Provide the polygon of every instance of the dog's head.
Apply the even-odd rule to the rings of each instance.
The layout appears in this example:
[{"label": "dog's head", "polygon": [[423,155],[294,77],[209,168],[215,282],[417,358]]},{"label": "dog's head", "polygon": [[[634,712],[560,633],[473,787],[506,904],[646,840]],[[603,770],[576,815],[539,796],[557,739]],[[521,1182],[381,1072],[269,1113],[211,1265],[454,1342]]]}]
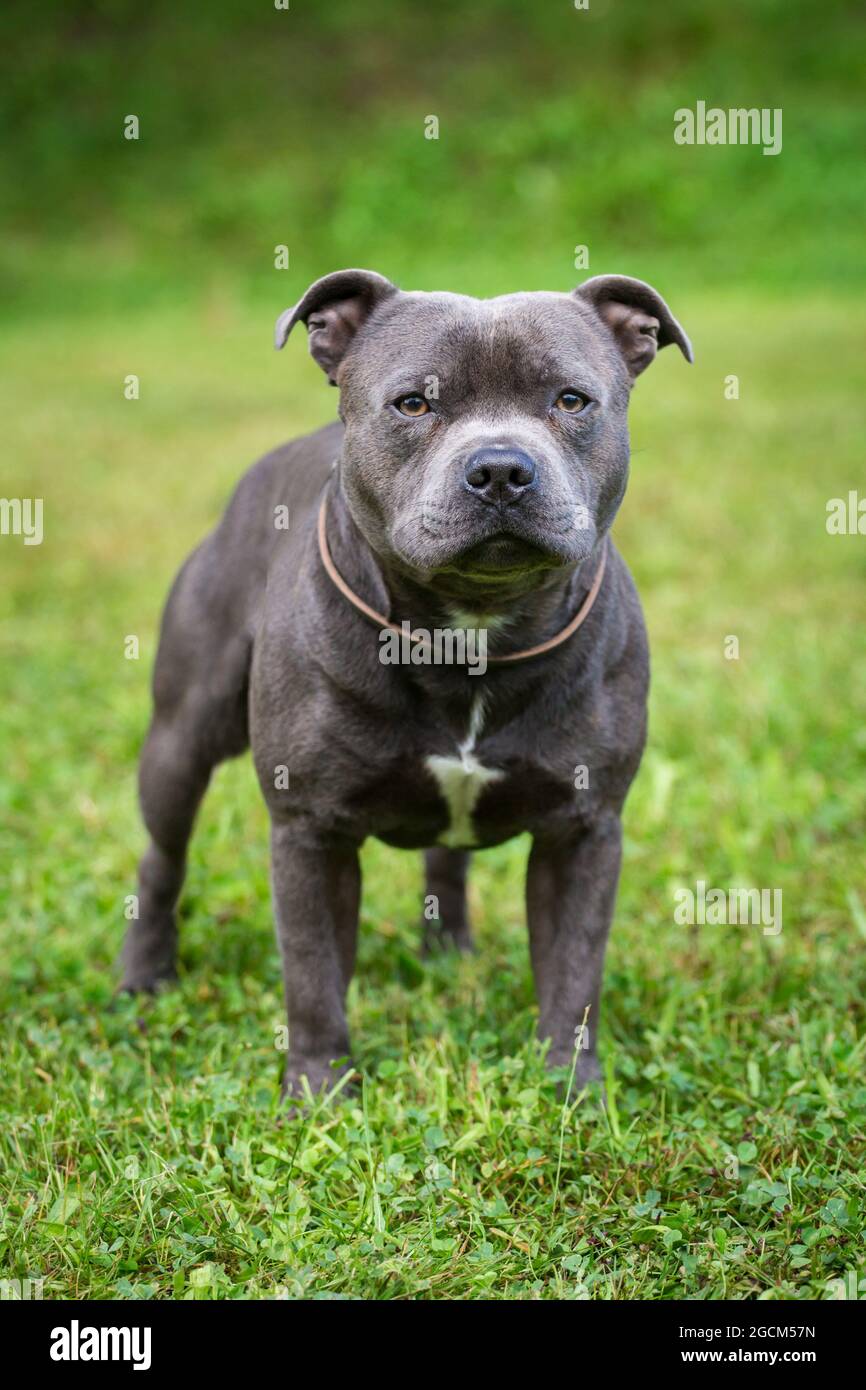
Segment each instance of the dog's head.
[{"label": "dog's head", "polygon": [[276,347],[281,348],[296,321],[307,324],[311,354],[341,392],[340,413],[345,425],[341,480],[354,520],[377,555],[420,579],[465,595],[532,584],[545,569],[574,567],[586,560],[611,524],[626,487],[629,456],[627,408],[631,385],[661,348],[674,342],[691,362],[689,339],[656,291],[641,281],[617,275],[591,278],[572,293],[518,293],[483,301],[448,293],[403,292],[378,273],[348,269],[319,279],[276,323]]}]

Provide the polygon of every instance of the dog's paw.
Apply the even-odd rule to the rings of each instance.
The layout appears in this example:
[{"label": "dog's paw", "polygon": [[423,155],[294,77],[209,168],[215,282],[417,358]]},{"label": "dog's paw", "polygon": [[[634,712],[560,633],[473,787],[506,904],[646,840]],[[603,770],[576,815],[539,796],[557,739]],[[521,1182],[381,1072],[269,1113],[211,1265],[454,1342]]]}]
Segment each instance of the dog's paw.
[{"label": "dog's paw", "polygon": [[290,1058],[286,1065],[281,1086],[281,1098],[286,1108],[285,1113],[289,1118],[297,1114],[311,1101],[326,1101],[336,1089],[341,1096],[354,1089],[353,1082],[357,1075],[349,1058],[339,1060],[307,1058]]},{"label": "dog's paw", "polygon": [[146,994],[154,995],[162,989],[167,988],[177,983],[178,977],[173,967],[151,967],[141,965],[124,968],[121,980],[117,988],[117,993],[129,995]]},{"label": "dog's paw", "polygon": [[602,1071],[597,1056],[580,1053],[574,1076],[573,1089],[581,1089],[585,1086],[592,1085],[601,1085],[603,1081]]},{"label": "dog's paw", "polygon": [[171,960],[140,958],[121,956],[121,982],[117,988],[118,994],[152,994],[178,983],[178,973]]},{"label": "dog's paw", "polygon": [[456,952],[466,955],[474,954],[474,946],[470,929],[465,920],[459,922],[454,926],[424,919],[422,925],[421,958],[430,958],[448,952]]},{"label": "dog's paw", "polygon": [[602,1072],[597,1055],[580,1050],[575,1061],[574,1054],[550,1053],[546,1060],[547,1068],[556,1073],[557,1088],[561,1101],[573,1102],[584,1089],[589,1088],[604,1101],[605,1097]]},{"label": "dog's paw", "polygon": [[148,914],[140,921],[134,921],[129,925],[118,962],[122,979],[117,992],[130,994],[155,993],[162,987],[176,983],[177,930],[173,918],[169,915],[159,914],[155,916]]}]

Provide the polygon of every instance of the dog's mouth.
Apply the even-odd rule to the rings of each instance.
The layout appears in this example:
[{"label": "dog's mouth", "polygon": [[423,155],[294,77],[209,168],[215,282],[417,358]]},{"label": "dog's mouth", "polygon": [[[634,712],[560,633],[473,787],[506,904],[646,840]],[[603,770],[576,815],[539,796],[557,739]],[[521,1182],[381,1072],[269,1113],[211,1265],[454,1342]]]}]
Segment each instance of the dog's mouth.
[{"label": "dog's mouth", "polygon": [[528,572],[550,564],[550,556],[534,543],[511,532],[502,531],[478,541],[454,557],[446,568],[460,574],[494,579],[498,576],[510,578],[517,574]]},{"label": "dog's mouth", "polygon": [[426,510],[422,527],[417,526],[417,516],[394,536],[394,553],[423,582],[457,586],[474,593],[480,587],[503,593],[509,588],[518,590],[526,584],[533,586],[549,571],[577,565],[591,552],[595,532],[579,535],[573,524],[572,510],[563,505],[560,509],[537,514],[523,507],[510,507],[499,513],[491,506],[471,517],[455,512]]}]

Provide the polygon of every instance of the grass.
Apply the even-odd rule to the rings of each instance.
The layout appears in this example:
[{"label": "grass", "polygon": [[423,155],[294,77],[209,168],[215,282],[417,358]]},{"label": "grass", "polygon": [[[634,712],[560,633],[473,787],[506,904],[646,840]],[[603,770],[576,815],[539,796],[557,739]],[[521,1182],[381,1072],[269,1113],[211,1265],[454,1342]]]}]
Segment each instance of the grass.
[{"label": "grass", "polygon": [[[235,478],[261,450],[331,417],[335,402],[297,341],[279,358],[268,349],[272,310],[228,292],[148,314],[59,318],[49,343],[39,327],[13,323],[0,337],[0,407],[8,425],[4,493],[46,498],[44,545],[3,537],[0,856],[9,869],[2,886],[1,1276],[42,1276],[50,1298],[822,1298],[849,1269],[864,1275],[864,935],[864,539],[826,535],[825,503],[863,480],[855,376],[865,314],[858,299],[685,296],[663,284],[699,350],[694,370],[668,351],[635,389],[632,484],[616,532],[645,598],[654,656],[650,747],[627,807],[625,869],[608,959],[600,1038],[607,1069],[608,1110],[590,1093],[560,1102],[533,1037],[535,1013],[521,900],[524,841],[477,856],[470,888],[480,951],[473,959],[417,960],[422,885],[418,857],[366,846],[360,963],[349,999],[362,1094],[278,1124],[280,978],[269,903],[265,816],[248,759],[221,769],[202,812],[183,905],[181,986],[149,1004],[113,998],[113,965],[142,838],[133,789],[159,610],[174,568],[216,516]],[[784,929],[775,939],[752,927],[683,928],[673,922],[673,889],[697,880],[783,889]],[[126,373],[141,375],[141,400],[123,399]],[[725,400],[724,377],[738,374],[740,399]],[[140,660],[123,658],[127,635],[140,637]],[[727,636],[739,637],[739,660],[724,659]]]}]

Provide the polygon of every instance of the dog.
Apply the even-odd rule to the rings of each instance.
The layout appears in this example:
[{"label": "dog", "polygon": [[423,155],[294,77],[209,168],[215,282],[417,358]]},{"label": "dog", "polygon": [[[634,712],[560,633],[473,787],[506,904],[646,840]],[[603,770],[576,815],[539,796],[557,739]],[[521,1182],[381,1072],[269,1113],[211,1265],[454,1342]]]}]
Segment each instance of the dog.
[{"label": "dog", "polygon": [[[644,749],[649,663],[645,625],[633,581],[609,534],[629,472],[628,404],[633,383],[667,344],[693,361],[689,339],[657,291],[639,280],[616,275],[592,277],[570,293],[516,293],[485,300],[449,293],[404,292],[378,273],[353,268],[319,278],[276,322],[277,349],[299,321],[307,326],[310,353],[340,393],[339,420],[267,454],[243,477],[219,525],[183,564],[167,601],[153,679],[154,713],[140,765],[140,801],[150,840],[139,870],[139,913],[124,942],[122,989],[151,991],[175,976],[177,904],[194,817],[214,766],[250,747],[271,822],[272,888],[290,1028],[283,1090],[291,1097],[332,1086],[351,1065],[345,998],[355,964],[362,842],[370,835],[399,848],[425,850],[426,901],[436,908],[424,924],[424,946],[471,947],[464,886],[469,853],[531,833],[526,883],[529,944],[539,1008],[538,1030],[550,1066],[574,1065],[580,1086],[600,1077],[596,1043],[603,962],[621,863],[621,810]],[[484,634],[485,664],[431,659],[431,633]],[[402,662],[384,661],[385,639],[404,638]]]}]

